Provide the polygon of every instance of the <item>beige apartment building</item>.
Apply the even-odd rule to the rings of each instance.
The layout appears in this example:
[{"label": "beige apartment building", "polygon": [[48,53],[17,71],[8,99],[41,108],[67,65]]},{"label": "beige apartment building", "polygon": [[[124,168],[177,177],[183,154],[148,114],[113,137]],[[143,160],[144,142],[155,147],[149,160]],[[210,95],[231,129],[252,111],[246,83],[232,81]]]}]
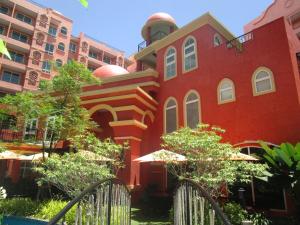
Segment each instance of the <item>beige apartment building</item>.
[{"label": "beige apartment building", "polygon": [[91,71],[103,65],[112,64],[127,67],[129,61],[125,57],[124,52],[92,38],[82,33],[77,37],[72,35],[73,21],[53,9],[44,7],[30,0],[0,0],[0,37],[7,43],[7,47],[11,54],[12,60],[7,59],[4,55],[0,56],[0,95],[26,90],[34,90],[38,88],[40,79],[50,79],[57,73],[51,67],[51,63],[55,62],[58,67],[72,59],[84,63]]}]

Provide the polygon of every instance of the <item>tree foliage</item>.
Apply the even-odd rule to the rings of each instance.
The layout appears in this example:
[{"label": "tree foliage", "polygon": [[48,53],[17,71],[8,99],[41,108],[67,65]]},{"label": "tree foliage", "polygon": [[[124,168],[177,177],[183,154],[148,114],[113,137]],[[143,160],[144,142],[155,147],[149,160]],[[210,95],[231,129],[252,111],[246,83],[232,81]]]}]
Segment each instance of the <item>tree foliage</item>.
[{"label": "tree foliage", "polygon": [[261,164],[256,164],[244,161],[235,161],[230,159],[240,150],[233,147],[231,144],[222,142],[222,135],[225,131],[217,127],[201,124],[196,129],[184,128],[180,129],[175,132],[166,135],[162,137],[163,141],[163,147],[167,148],[176,153],[184,155],[187,159],[187,163],[182,163],[174,164],[173,162],[169,164],[170,171],[179,177],[191,179],[203,186],[213,196],[217,197],[221,194],[220,188],[225,182],[229,185],[233,184],[236,182],[250,182],[253,175],[254,176],[263,176],[266,166]]},{"label": "tree foliage", "polygon": [[102,180],[106,178],[113,177],[105,163],[100,163],[96,161],[92,161],[86,158],[78,153],[67,153],[61,156],[55,154],[49,158],[42,164],[35,167],[35,171],[41,175],[39,179],[38,178],[39,185],[46,184],[50,183],[66,193],[71,197],[75,197],[76,196],[85,189],[91,184]]}]

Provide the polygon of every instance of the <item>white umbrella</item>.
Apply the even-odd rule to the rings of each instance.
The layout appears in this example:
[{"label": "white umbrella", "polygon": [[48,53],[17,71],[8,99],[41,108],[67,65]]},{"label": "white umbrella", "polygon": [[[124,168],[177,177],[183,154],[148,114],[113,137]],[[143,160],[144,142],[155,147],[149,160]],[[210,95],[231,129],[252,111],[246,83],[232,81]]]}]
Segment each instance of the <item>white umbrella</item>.
[{"label": "white umbrella", "polygon": [[[39,161],[43,159],[43,153],[37,153],[38,154],[29,155],[27,156],[23,155],[18,158],[19,160],[28,161]],[[49,156],[49,154],[48,153],[44,153],[45,154],[45,158],[48,158]]]},{"label": "white umbrella", "polygon": [[163,149],[156,151],[141,157],[133,160],[141,163],[150,162],[182,162],[187,160],[185,156],[179,154]]},{"label": "white umbrella", "polygon": [[20,155],[15,153],[11,151],[7,151],[9,150],[5,151],[1,153],[0,154],[0,159],[17,159],[21,156]]}]

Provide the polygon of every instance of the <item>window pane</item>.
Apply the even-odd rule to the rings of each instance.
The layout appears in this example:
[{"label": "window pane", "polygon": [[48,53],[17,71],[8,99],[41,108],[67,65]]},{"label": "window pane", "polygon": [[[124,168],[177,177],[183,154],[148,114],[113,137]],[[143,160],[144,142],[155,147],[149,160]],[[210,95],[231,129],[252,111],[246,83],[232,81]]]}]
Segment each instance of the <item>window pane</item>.
[{"label": "window pane", "polygon": [[262,92],[271,90],[272,88],[270,79],[265,79],[267,80],[264,80],[256,82],[256,88],[257,92]]},{"label": "window pane", "polygon": [[2,75],[2,80],[8,82],[10,82],[11,74],[10,72],[6,71],[4,71]]},{"label": "window pane", "polygon": [[185,70],[189,70],[195,67],[196,65],[196,61],[195,54],[194,54],[192,55],[191,55],[185,58]]},{"label": "window pane", "polygon": [[191,128],[196,128],[199,122],[199,107],[198,100],[197,102],[189,103],[186,106],[187,126]]},{"label": "window pane", "polygon": [[233,89],[229,89],[225,90],[221,90],[220,93],[221,97],[221,101],[229,100],[233,99]]},{"label": "window pane", "polygon": [[177,119],[176,106],[175,108],[169,109],[166,110],[166,132],[169,133],[170,133],[176,130],[177,128]]},{"label": "window pane", "polygon": [[185,54],[188,54],[194,52],[194,45],[191,46],[187,48],[185,48]]},{"label": "window pane", "polygon": [[260,79],[269,77],[269,73],[266,71],[261,71],[256,75],[256,79]]}]

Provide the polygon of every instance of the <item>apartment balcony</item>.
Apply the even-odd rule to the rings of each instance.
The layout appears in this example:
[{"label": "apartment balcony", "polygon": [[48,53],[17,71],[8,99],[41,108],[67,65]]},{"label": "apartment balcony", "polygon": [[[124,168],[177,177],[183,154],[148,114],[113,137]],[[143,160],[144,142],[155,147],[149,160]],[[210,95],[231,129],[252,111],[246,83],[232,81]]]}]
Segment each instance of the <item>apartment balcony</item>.
[{"label": "apartment balcony", "polygon": [[23,86],[19,84],[10,83],[5,81],[0,80],[0,90],[3,91],[10,93],[20,92],[23,91]]},{"label": "apartment balcony", "polygon": [[24,131],[20,129],[14,130],[7,128],[0,128],[0,140],[4,142],[14,142],[18,141],[19,142],[36,143],[41,142],[44,138],[44,130],[40,130],[36,129],[28,130]]},{"label": "apartment balcony", "polygon": [[22,73],[25,73],[27,68],[27,60],[25,59],[23,63],[16,62],[5,58],[3,57],[1,58],[0,59],[0,64],[6,68],[7,68],[14,71]]},{"label": "apartment balcony", "polygon": [[89,56],[88,59],[88,63],[98,67],[102,66],[108,64],[104,62],[99,59],[94,58]]},{"label": "apartment balcony", "polygon": [[15,50],[28,52],[30,51],[30,47],[31,47],[29,43],[25,43],[18,40],[13,39],[13,38],[1,35],[0,34],[0,38],[4,40],[7,44],[7,47],[11,49],[15,49]]},{"label": "apartment balcony", "polygon": [[21,27],[21,30],[33,33],[34,32],[34,28],[33,24],[29,24],[19,20],[15,18],[5,14],[0,13],[0,22],[1,20],[10,22],[15,25],[19,27],[20,29]]}]

